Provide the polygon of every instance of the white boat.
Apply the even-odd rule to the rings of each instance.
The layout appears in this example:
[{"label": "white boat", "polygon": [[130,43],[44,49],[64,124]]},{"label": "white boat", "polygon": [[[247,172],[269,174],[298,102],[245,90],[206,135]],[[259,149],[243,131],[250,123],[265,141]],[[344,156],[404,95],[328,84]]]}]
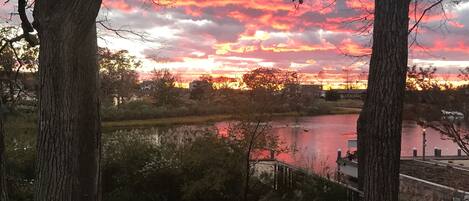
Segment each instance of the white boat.
[{"label": "white boat", "polygon": [[453,121],[456,120],[460,120],[464,119],[464,114],[461,112],[455,111],[451,111],[441,110],[442,115],[442,119],[447,120]]}]

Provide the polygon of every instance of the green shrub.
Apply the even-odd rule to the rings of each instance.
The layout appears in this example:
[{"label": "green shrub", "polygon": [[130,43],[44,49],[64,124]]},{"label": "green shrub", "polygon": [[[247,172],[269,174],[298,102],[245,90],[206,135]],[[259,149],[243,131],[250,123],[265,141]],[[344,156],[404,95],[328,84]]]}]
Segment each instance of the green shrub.
[{"label": "green shrub", "polygon": [[35,150],[36,146],[35,139],[36,141],[35,130],[28,128],[20,128],[23,126],[11,126],[11,122],[16,122],[19,120],[15,118],[10,118],[10,122],[8,122],[6,130],[5,142],[6,148],[5,152],[7,181],[9,194],[11,200],[20,201],[33,201],[33,192],[35,172]]},{"label": "green shrub", "polygon": [[[103,199],[109,201],[142,200],[140,201],[151,200],[174,200],[178,193],[176,189],[172,189],[175,185],[172,183],[177,183],[178,175],[177,169],[170,169],[171,165],[164,154],[165,149],[157,145],[151,135],[131,132],[115,132],[111,136],[107,136],[104,140],[103,151],[104,155],[103,160],[103,174],[102,178],[103,184]],[[155,169],[151,175],[145,172],[150,166]]]},{"label": "green shrub", "polygon": [[132,120],[139,119],[145,119],[164,118],[171,117],[192,116],[207,115],[224,114],[233,113],[235,110],[233,106],[220,104],[210,105],[200,102],[190,101],[185,105],[176,107],[170,106],[157,106],[147,102],[143,101],[137,101],[123,104],[118,107],[102,107],[102,119],[106,121]]},{"label": "green shrub", "polygon": [[[209,201],[238,200],[241,191],[242,181],[240,153],[235,151],[223,140],[212,134],[203,134],[190,140],[185,144],[175,144],[167,140],[158,140],[148,132],[141,133],[129,131],[130,132],[117,132],[106,138],[104,148],[103,183],[104,201],[127,201],[136,200],[143,201],[166,200]],[[172,139],[178,141],[177,137]]]}]

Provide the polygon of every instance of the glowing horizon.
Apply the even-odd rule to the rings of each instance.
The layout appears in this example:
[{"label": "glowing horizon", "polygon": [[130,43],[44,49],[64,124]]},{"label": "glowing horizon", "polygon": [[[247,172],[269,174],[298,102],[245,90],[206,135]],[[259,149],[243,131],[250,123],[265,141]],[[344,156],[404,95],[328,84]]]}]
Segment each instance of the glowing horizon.
[{"label": "glowing horizon", "polygon": [[[354,89],[367,89],[367,79],[359,74],[354,76],[350,76],[348,81],[343,75],[339,74],[334,77],[330,76],[323,78],[318,74],[299,74],[300,79],[298,84],[307,85],[321,85],[323,90],[340,89],[345,89],[349,88]],[[241,89],[245,88],[242,83],[242,76],[231,77],[224,75],[211,75],[214,80],[213,83],[215,88],[220,88],[223,86],[227,86],[233,89]],[[469,85],[469,81],[462,80],[455,74],[439,74],[433,78],[437,83],[442,84],[450,84],[454,87]],[[177,80],[176,86],[182,88],[189,88],[189,84],[190,82],[198,79],[198,76],[190,80],[182,80],[180,76],[176,74]],[[148,80],[151,79],[151,73],[144,76],[140,75],[140,81]]]}]

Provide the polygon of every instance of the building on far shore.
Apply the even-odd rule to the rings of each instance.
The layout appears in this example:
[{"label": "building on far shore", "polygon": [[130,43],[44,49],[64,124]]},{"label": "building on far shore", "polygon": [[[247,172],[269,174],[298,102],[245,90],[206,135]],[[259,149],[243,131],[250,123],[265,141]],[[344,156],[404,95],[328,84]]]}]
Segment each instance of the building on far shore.
[{"label": "building on far shore", "polygon": [[322,97],[324,93],[323,90],[323,86],[321,85],[307,84],[303,84],[297,85],[299,84],[286,84],[283,90],[298,90],[303,96],[308,97],[317,98]]},{"label": "building on far shore", "polygon": [[366,94],[366,90],[364,89],[340,89],[336,90],[333,90],[339,95],[340,99],[362,99]]},{"label": "building on far shore", "polygon": [[321,97],[322,93],[323,95],[322,85],[314,85],[302,84],[304,85],[300,85],[300,89],[302,94],[309,97],[314,97],[316,98]]}]

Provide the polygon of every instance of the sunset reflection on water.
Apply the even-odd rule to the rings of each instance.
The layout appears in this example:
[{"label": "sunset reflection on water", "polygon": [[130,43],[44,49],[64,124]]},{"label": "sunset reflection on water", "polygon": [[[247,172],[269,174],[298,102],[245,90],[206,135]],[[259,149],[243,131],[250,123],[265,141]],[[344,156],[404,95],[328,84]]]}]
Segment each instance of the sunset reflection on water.
[{"label": "sunset reflection on water", "polygon": [[[276,119],[272,124],[272,132],[277,135],[284,146],[288,147],[289,152],[277,155],[276,159],[304,168],[312,169],[318,172],[330,171],[336,168],[335,162],[337,155],[337,150],[341,148],[343,156],[349,150],[355,148],[347,148],[347,140],[356,139],[356,122],[359,115],[353,114],[351,115],[331,115],[304,117],[292,117]],[[411,156],[414,146],[418,151],[418,155],[421,155],[422,139],[422,132],[421,128],[413,122],[403,122],[402,147],[401,156]],[[433,155],[434,146],[442,149],[442,155],[457,155],[457,145],[451,141],[442,139],[439,133],[431,129],[427,129],[427,144],[426,155]],[[221,122],[214,125],[221,131],[225,131],[229,123],[225,122]]]}]

